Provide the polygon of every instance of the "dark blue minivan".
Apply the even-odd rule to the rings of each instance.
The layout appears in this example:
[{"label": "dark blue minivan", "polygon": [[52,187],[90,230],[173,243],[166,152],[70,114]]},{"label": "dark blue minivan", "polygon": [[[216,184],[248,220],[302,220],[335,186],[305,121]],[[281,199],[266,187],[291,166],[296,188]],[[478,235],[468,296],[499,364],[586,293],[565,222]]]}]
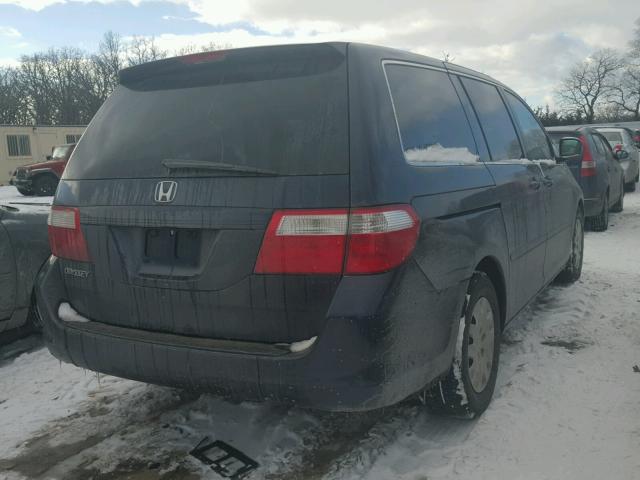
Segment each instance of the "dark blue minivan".
[{"label": "dark blue minivan", "polygon": [[564,162],[556,163],[549,138],[524,102],[511,89],[480,73],[411,53],[362,44],[330,43],[237,49],[171,58],[122,70],[119,86],[98,112],[77,147],[60,182],[48,224],[53,256],[40,274],[36,297],[48,346],[56,357],[84,368],[123,377],[249,399],[270,399],[326,410],[353,411],[384,407],[422,391],[432,409],[470,416],[481,413],[491,400],[497,376],[500,334],[507,323],[555,278],[568,283],[581,276],[584,215],[582,193]]}]

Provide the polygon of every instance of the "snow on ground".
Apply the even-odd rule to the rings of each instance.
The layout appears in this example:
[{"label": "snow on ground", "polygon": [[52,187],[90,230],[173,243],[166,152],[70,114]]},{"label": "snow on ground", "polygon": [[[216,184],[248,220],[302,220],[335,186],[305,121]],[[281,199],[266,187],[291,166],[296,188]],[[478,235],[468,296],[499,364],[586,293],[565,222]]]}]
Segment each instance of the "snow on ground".
[{"label": "snow on ground", "polygon": [[33,196],[24,196],[13,186],[0,186],[0,206],[5,206],[17,209],[23,213],[32,214],[47,213],[53,200],[52,196],[45,197]]},{"label": "snow on ground", "polygon": [[628,194],[624,213],[612,216],[609,232],[586,234],[584,276],[574,286],[549,288],[507,328],[503,341],[497,391],[490,407],[479,420],[469,421],[431,416],[415,401],[367,414],[327,414],[268,404],[234,403],[213,397],[94,374],[57,362],[35,337],[0,348],[0,478],[52,478],[69,480],[91,478],[197,479],[218,477],[187,454],[204,436],[231,444],[261,463],[249,479],[403,479],[412,480],[463,479],[616,479],[640,479],[640,372],[633,371],[640,361],[640,193]]},{"label": "snow on ground", "polygon": [[53,198],[52,196],[45,197],[33,196],[25,196],[18,192],[18,190],[13,186],[0,186],[0,204],[17,206],[22,205],[51,205]]}]

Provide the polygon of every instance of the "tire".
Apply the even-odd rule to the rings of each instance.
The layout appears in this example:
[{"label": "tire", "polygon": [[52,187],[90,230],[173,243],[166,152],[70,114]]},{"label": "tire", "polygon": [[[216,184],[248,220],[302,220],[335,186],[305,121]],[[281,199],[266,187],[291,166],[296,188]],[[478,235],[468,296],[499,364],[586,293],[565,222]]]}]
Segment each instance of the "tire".
[{"label": "tire", "polygon": [[605,231],[608,229],[609,217],[609,212],[608,203],[609,195],[607,191],[604,201],[602,210],[600,214],[594,217],[589,217],[589,225],[593,231]]},{"label": "tire", "polygon": [[620,196],[617,202],[612,206],[611,211],[615,213],[623,212],[624,208],[624,199],[625,193],[624,182],[621,186],[621,191]]},{"label": "tire", "polygon": [[19,193],[25,196],[29,196],[33,195],[33,192],[30,191],[25,189],[16,187]]},{"label": "tire", "polygon": [[29,331],[33,332],[42,330],[42,325],[40,317],[38,310],[35,296],[35,292],[32,292],[31,299],[26,321],[25,326]]},{"label": "tire", "polygon": [[635,192],[636,188],[636,180],[632,181],[632,182],[625,184],[625,187],[626,191],[631,192]]},{"label": "tire", "polygon": [[430,410],[436,413],[452,415],[467,418],[473,418],[483,413],[490,403],[495,387],[499,362],[501,326],[499,305],[494,287],[487,275],[477,271],[470,280],[463,315],[460,319],[458,335],[452,365],[448,373],[425,392],[425,402]]},{"label": "tire", "polygon": [[568,284],[573,283],[580,278],[583,264],[584,244],[584,218],[582,213],[580,210],[576,216],[573,233],[571,254],[564,268],[556,278],[556,283]]},{"label": "tire", "polygon": [[46,174],[35,177],[33,181],[33,191],[35,195],[40,196],[50,196],[54,195],[58,184],[58,179],[52,175]]}]

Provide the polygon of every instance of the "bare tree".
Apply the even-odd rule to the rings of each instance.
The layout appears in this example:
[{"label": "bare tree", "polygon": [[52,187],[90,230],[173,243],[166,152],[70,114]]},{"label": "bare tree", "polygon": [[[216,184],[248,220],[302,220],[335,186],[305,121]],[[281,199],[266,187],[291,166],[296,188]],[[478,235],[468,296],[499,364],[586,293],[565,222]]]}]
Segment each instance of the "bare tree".
[{"label": "bare tree", "polygon": [[556,93],[560,105],[567,111],[581,111],[587,123],[593,123],[597,111],[614,89],[615,76],[623,65],[616,51],[609,49],[604,49],[595,52],[584,61],[573,66],[566,77],[562,82]]},{"label": "bare tree", "polygon": [[167,52],[157,46],[153,37],[143,37],[135,36],[130,42],[127,47],[127,51],[126,56],[127,66],[132,66],[156,60],[159,60],[167,57]]},{"label": "bare tree", "polygon": [[618,83],[614,85],[611,93],[608,97],[608,101],[613,105],[617,106],[623,114],[629,116],[634,120],[640,120],[640,63],[633,64],[630,59],[629,65],[625,67],[619,77]]},{"label": "bare tree", "polygon": [[91,57],[95,69],[96,81],[102,84],[97,87],[101,90],[100,95],[104,100],[114,90],[118,83],[118,71],[122,68],[125,57],[125,46],[120,35],[111,31],[107,31],[104,35],[102,40],[99,45],[97,53]]},{"label": "bare tree", "polygon": [[0,68],[0,124],[26,124],[30,123],[30,118],[26,111],[26,103],[21,91],[18,79],[18,73],[16,69],[12,68]]},{"label": "bare tree", "polygon": [[179,56],[197,53],[201,52],[205,52],[223,50],[227,49],[232,48],[231,44],[219,44],[212,41],[208,43],[198,46],[194,44],[189,44],[179,49],[174,52],[175,55]]}]

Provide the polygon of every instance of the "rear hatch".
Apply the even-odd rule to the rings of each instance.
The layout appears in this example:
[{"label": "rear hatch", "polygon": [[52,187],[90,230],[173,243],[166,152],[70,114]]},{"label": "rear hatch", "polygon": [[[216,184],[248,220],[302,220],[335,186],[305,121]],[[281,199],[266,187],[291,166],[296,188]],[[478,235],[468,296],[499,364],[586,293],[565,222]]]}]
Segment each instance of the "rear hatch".
[{"label": "rear hatch", "polygon": [[79,143],[65,171],[55,204],[78,207],[91,262],[61,260],[70,303],[85,317],[107,324],[200,337],[269,342],[289,342],[311,338],[320,332],[340,275],[258,275],[253,272],[265,230],[275,209],[347,208],[349,204],[348,112],[345,44],[325,44],[254,48],[193,55],[151,63],[121,71],[121,84],[99,111]]}]

